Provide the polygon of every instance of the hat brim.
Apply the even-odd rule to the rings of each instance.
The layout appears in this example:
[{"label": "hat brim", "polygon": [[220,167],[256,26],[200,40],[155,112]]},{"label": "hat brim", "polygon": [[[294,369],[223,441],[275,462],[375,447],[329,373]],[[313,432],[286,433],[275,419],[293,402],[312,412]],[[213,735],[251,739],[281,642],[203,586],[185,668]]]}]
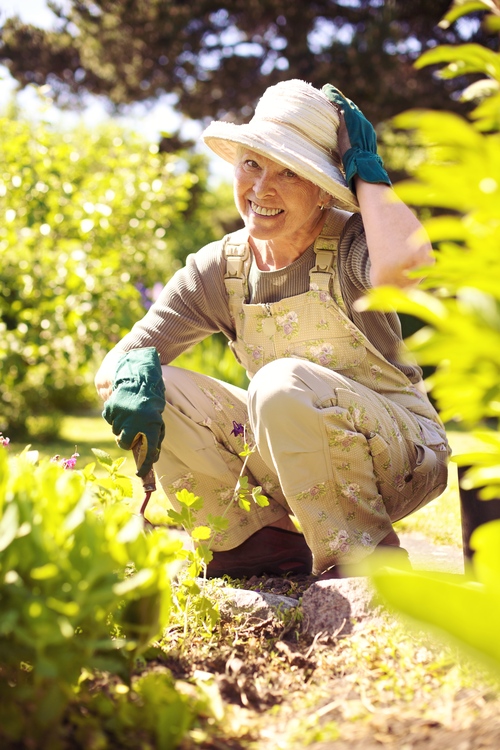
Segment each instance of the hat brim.
[{"label": "hat brim", "polygon": [[280,123],[279,128],[268,122],[242,124],[242,125],[220,121],[213,121],[202,134],[205,144],[215,153],[226,161],[234,165],[237,157],[238,147],[242,145],[263,156],[271,159],[294,171],[301,177],[310,181],[331,195],[336,207],[354,212],[359,212],[359,205],[355,196],[349,188],[342,173],[332,162],[327,152],[314,144],[308,142],[292,128]]}]

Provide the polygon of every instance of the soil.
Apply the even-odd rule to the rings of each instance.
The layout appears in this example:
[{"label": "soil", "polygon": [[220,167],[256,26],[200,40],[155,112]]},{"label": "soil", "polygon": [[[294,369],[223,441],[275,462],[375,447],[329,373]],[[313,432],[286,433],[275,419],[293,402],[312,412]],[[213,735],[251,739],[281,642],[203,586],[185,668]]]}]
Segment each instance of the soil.
[{"label": "soil", "polygon": [[[223,737],[217,732],[194,746],[188,738],[182,748],[273,750],[307,748],[313,750],[378,750],[385,747],[401,750],[478,750],[482,748],[500,748],[500,692],[491,677],[466,661],[453,649],[430,639],[427,634],[409,632],[388,614],[381,629],[380,618],[367,621],[361,632],[337,637],[318,636],[314,638],[302,632],[300,619],[293,614],[284,621],[246,617],[237,622],[222,618],[215,639],[194,638],[171,649],[155,664],[168,667],[178,679],[188,679],[200,673],[209,673],[214,676],[226,708]],[[299,599],[315,579],[311,576],[277,578],[265,576],[235,583],[245,588]],[[153,660],[147,668],[156,668]]]}]

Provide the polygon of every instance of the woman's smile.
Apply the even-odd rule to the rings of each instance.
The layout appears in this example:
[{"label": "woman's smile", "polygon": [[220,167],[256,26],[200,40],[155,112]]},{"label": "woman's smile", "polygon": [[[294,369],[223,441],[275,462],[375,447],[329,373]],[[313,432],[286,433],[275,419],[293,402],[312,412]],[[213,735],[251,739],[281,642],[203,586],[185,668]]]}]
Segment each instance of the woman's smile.
[{"label": "woman's smile", "polygon": [[277,208],[267,208],[260,205],[250,200],[250,204],[252,211],[260,216],[275,216],[281,213],[283,213],[283,209]]}]

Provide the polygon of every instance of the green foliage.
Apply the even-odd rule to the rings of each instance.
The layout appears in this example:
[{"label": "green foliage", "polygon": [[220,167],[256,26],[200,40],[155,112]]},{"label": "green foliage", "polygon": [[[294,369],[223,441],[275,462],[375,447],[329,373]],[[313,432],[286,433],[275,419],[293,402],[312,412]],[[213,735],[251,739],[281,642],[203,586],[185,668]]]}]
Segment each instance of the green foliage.
[{"label": "green foliage", "polygon": [[60,133],[42,123],[32,124],[3,117],[0,151],[0,212],[4,217],[0,230],[0,428],[13,439],[31,430],[34,436],[49,437],[57,433],[60,411],[76,408],[96,398],[91,383],[98,362],[144,312],[136,285],[164,284],[187,253],[223,234],[217,209],[217,199],[206,191],[206,159],[183,152],[165,155],[136,135],[110,125],[92,133],[82,128]]},{"label": "green foliage", "polygon": [[[58,463],[47,461],[37,462],[28,451],[9,459],[7,448],[0,449],[0,737],[8,741],[36,737],[44,748],[58,726],[64,711],[76,693],[82,673],[104,670],[129,680],[131,662],[168,623],[171,606],[170,578],[183,556],[182,544],[162,528],[145,535],[142,518],[132,515],[121,500],[125,491],[118,469],[106,456],[100,458],[108,463],[113,482],[102,481],[96,490],[91,468],[83,472],[64,470]],[[104,493],[107,503],[98,500]]]},{"label": "green foliage", "polygon": [[85,710],[83,715],[75,711],[70,717],[76,726],[73,742],[79,748],[122,748],[153,747],[159,750],[174,750],[180,747],[183,740],[193,726],[199,725],[201,719],[206,719],[213,725],[223,717],[222,704],[216,687],[210,683],[191,684],[174,680],[168,671],[148,673],[134,680],[130,689],[121,682],[110,695],[99,691],[81,696],[80,701]]},{"label": "green foliage", "polygon": [[[500,233],[498,210],[500,199],[500,133],[497,128],[483,133],[484,121],[476,115],[481,105],[472,113],[470,122],[449,112],[411,111],[394,118],[395,126],[413,131],[413,138],[427,156],[414,164],[412,179],[398,184],[397,191],[402,198],[412,205],[431,208],[434,214],[424,224],[437,249],[435,264],[426,270],[427,277],[421,288],[405,293],[388,289],[377,289],[367,304],[372,308],[386,308],[391,305],[424,321],[427,325],[407,340],[422,365],[436,365],[436,371],[429,379],[429,386],[444,419],[462,422],[469,427],[500,414],[500,289],[498,285]],[[500,55],[496,54],[497,65],[487,68],[496,86],[500,84]],[[422,57],[430,62],[441,58],[438,48]],[[489,101],[496,102],[492,111],[500,118],[500,99],[493,95]],[[460,56],[461,47],[456,47],[454,57]],[[470,52],[470,45],[464,45],[466,57]],[[485,49],[488,58],[495,53]],[[474,57],[467,58],[472,67]]]},{"label": "green foliage", "polygon": [[498,636],[500,625],[500,542],[500,521],[493,521],[476,528],[471,538],[471,546],[475,550],[474,567],[476,580],[458,584],[455,580],[444,580],[430,574],[415,574],[382,570],[374,573],[373,578],[377,589],[386,602],[413,618],[443,632],[447,633],[496,670],[500,671],[500,646]]},{"label": "green foliage", "polygon": [[[436,48],[421,57],[418,65],[447,62],[443,75],[450,76],[472,73],[487,75],[489,83],[479,82],[480,102],[472,113],[470,122],[449,113],[408,112],[395,119],[399,127],[414,130],[416,141],[426,149],[427,157],[414,168],[414,179],[397,187],[400,195],[415,205],[439,209],[441,213],[425,222],[430,237],[438,246],[435,265],[429,268],[425,285],[432,293],[414,289],[407,293],[389,289],[377,289],[367,306],[385,308],[390,305],[421,318],[427,325],[411,337],[409,343],[421,363],[437,365],[436,371],[429,379],[429,386],[445,420],[457,420],[477,429],[475,451],[458,457],[458,463],[473,466],[465,478],[467,488],[482,487],[480,495],[485,500],[498,497],[500,486],[500,441],[498,434],[485,429],[485,424],[500,417],[500,290],[498,286],[500,233],[499,211],[500,193],[500,54],[472,45],[453,48]],[[483,658],[498,671],[500,667],[498,636],[500,624],[500,521],[493,521],[476,528],[469,543],[474,550],[473,575],[476,580],[464,581],[428,574],[381,571],[373,573],[376,587],[387,603],[413,618],[454,637],[462,645]],[[448,23],[474,7],[492,10],[494,20],[500,19],[500,7],[497,2],[472,3],[456,0],[447,19]]]},{"label": "green foliage", "polygon": [[248,477],[245,473],[247,463],[249,458],[256,449],[255,443],[251,447],[246,441],[245,430],[242,424],[234,423],[238,434],[244,435],[244,446],[239,455],[244,459],[231,501],[227,506],[222,516],[208,515],[209,526],[196,526],[196,511],[203,507],[203,499],[184,489],[176,493],[176,497],[181,506],[180,511],[168,510],[168,517],[173,523],[182,525],[190,534],[196,544],[195,552],[191,559],[191,574],[194,578],[205,566],[212,559],[211,546],[217,534],[227,529],[228,522],[225,516],[231,506],[231,502],[236,503],[245,511],[250,512],[253,503],[261,508],[269,505],[268,498],[262,494],[262,487],[256,486],[250,489]]},{"label": "green foliage", "polygon": [[205,339],[195,346],[178,357],[172,364],[181,367],[194,371],[199,372],[246,389],[249,381],[244,369],[237,361],[228,346],[227,340],[222,334],[215,334],[209,338]]}]

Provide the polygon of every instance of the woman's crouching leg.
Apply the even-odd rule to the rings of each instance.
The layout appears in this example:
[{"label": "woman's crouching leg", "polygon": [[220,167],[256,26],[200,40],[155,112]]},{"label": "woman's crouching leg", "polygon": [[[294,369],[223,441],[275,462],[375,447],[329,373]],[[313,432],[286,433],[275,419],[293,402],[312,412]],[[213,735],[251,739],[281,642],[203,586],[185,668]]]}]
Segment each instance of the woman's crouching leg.
[{"label": "woman's crouching leg", "polygon": [[[284,359],[268,364],[256,374],[249,387],[249,415],[260,454],[276,472],[289,505],[299,521],[313,556],[313,572],[318,574],[335,565],[358,562],[372,552],[377,545],[393,536],[391,518],[401,517],[412,511],[401,507],[416,502],[411,480],[412,467],[416,459],[415,444],[421,439],[418,424],[414,416],[384,397],[341,375],[316,364],[295,359]],[[380,480],[382,463],[392,480],[381,492]]]},{"label": "woman's crouching leg", "polygon": [[238,454],[243,451],[245,439],[251,444],[246,404],[246,391],[197,373],[174,367],[162,367],[167,403],[163,416],[166,432],[155,470],[167,498],[175,509],[181,507],[175,494],[184,488],[203,499],[203,507],[195,512],[197,525],[209,525],[208,516],[224,516],[228,522],[227,530],[218,533],[212,544],[212,550],[228,550],[238,546],[259,529],[288,517],[289,510],[275,474],[269,470],[256,452],[250,456],[245,471],[250,492],[254,486],[260,486],[269,501],[269,506],[262,508],[253,503],[248,513],[234,501],[234,492],[244,459]]}]

